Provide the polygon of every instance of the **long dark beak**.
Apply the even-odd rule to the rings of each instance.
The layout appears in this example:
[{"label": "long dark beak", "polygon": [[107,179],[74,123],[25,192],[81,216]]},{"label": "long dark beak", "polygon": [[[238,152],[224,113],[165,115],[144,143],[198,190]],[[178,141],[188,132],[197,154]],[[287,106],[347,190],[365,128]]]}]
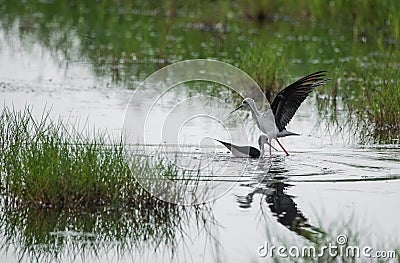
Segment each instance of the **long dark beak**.
[{"label": "long dark beak", "polygon": [[242,104],[240,105],[234,110],[229,113],[230,114],[231,114],[236,111],[243,107],[245,105]]}]

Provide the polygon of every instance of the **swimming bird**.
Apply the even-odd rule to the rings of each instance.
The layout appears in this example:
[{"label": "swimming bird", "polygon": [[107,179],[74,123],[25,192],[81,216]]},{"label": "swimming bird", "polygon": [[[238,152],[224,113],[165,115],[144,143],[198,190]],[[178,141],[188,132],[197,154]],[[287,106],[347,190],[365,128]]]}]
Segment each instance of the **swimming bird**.
[{"label": "swimming bird", "polygon": [[[279,141],[277,138],[295,135],[300,135],[286,130],[287,125],[293,117],[300,105],[307,97],[314,88],[325,84],[331,79],[324,79],[326,71],[318,71],[302,78],[291,84],[279,92],[274,99],[270,108],[264,113],[259,112],[253,99],[249,98],[245,98],[241,104],[236,109],[231,112],[232,113],[242,108],[249,108],[251,112],[252,116],[260,130],[268,136],[270,147],[271,145],[272,139],[275,139],[286,154],[286,155],[290,155]],[[271,146],[270,148],[270,155],[271,153]]]},{"label": "swimming bird", "polygon": [[272,146],[268,141],[268,139],[266,135],[263,134],[259,136],[258,142],[260,150],[254,147],[250,146],[239,146],[226,142],[216,139],[214,139],[222,144],[231,151],[234,156],[237,157],[245,157],[258,158],[263,157],[264,153],[264,144],[267,144],[275,150],[278,150]]}]

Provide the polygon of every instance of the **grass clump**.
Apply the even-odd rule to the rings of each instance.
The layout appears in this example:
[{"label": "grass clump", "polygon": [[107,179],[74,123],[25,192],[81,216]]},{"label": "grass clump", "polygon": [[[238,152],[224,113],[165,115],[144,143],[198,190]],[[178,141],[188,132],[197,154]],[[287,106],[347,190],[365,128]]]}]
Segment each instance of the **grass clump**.
[{"label": "grass clump", "polygon": [[[77,257],[99,260],[104,251],[115,250],[118,256],[133,255],[145,256],[148,251],[166,252],[173,259],[176,245],[184,238],[193,220],[207,224],[206,219],[209,215],[205,206],[198,205],[184,206],[158,199],[145,190],[138,181],[138,177],[175,179],[185,171],[159,156],[150,157],[141,153],[140,149],[128,149],[121,141],[110,143],[110,139],[104,134],[96,133],[89,136],[67,128],[62,121],[52,121],[47,111],[39,121],[33,118],[30,107],[20,112],[4,106],[0,115],[0,251],[13,250],[19,260],[46,262],[69,260],[74,261]],[[165,189],[164,181],[160,180],[151,185]]]},{"label": "grass clump", "polygon": [[137,175],[150,175],[154,173],[170,177],[178,174],[179,170],[175,165],[166,162],[162,159],[155,157],[156,161],[145,155],[137,155],[129,156],[131,166],[128,166],[128,155],[122,142],[107,144],[107,136],[103,134],[83,135],[75,130],[68,129],[61,121],[51,121],[47,112],[39,121],[34,119],[29,107],[20,113],[6,107],[1,111],[0,120],[0,175],[1,185],[0,192],[4,197],[5,204],[11,206],[29,205],[42,208],[59,207],[120,206],[118,205],[139,206],[145,204],[155,206],[162,205],[163,202],[153,197],[143,189],[135,179]]},{"label": "grass clump", "polygon": [[398,71],[388,67],[382,66],[382,67],[365,72],[363,77],[364,81],[362,82],[356,82],[352,85],[361,93],[349,103],[345,106],[358,117],[360,123],[367,126],[369,132],[368,137],[372,137],[374,141],[379,143],[384,142],[395,142],[399,143],[400,125],[400,84],[397,79]]},{"label": "grass clump", "polygon": [[[366,57],[354,61],[352,66],[337,72],[337,80],[335,84],[330,87],[326,87],[326,92],[334,99],[329,101],[329,105],[336,113],[338,102],[345,111],[346,118],[343,119],[346,123],[337,122],[339,126],[348,126],[352,130],[359,131],[360,141],[363,143],[373,142],[374,143],[399,143],[400,125],[400,84],[398,80],[398,63],[394,61],[379,61],[372,57]],[[323,108],[327,106],[323,103],[319,106],[321,114],[325,114]],[[392,55],[398,57],[398,53]]]}]

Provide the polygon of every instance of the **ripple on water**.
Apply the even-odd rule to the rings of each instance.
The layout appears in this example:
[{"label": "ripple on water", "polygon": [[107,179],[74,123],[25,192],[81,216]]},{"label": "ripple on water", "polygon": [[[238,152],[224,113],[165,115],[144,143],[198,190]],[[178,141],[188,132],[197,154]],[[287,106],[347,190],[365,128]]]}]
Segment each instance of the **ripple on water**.
[{"label": "ripple on water", "polygon": [[264,180],[278,180],[292,182],[350,182],[395,180],[400,179],[400,163],[396,157],[400,152],[399,148],[382,149],[372,148],[351,148],[331,149],[327,148],[325,151],[318,149],[315,151],[309,149],[304,152],[292,152],[292,155],[286,157],[280,153],[271,155],[272,157],[267,156],[261,161],[258,159],[242,158],[232,157],[230,153],[218,148],[217,150],[211,147],[204,147],[194,152],[190,150],[189,146],[180,146],[182,152],[177,152],[175,146],[167,150],[162,153],[177,158],[183,158],[195,160],[199,162],[207,162],[207,165],[201,167],[197,180],[203,181],[207,181],[248,184],[259,182],[260,178]]}]

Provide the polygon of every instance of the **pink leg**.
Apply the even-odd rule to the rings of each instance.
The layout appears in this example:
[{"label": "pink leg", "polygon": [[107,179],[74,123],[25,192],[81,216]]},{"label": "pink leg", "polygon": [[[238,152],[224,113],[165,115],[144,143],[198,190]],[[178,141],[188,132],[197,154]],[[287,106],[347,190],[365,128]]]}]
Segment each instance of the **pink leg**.
[{"label": "pink leg", "polygon": [[280,146],[286,154],[288,157],[289,154],[283,146],[278,140],[276,137],[276,140]]}]

